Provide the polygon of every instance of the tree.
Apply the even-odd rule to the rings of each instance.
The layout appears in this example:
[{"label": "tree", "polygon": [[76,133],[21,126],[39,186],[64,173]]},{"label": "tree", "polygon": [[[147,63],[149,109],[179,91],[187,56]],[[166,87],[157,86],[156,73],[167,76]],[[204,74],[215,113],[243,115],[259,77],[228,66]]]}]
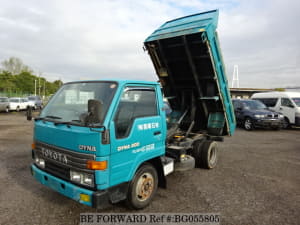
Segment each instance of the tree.
[{"label": "tree", "polygon": [[3,92],[8,92],[12,90],[15,86],[14,83],[14,79],[12,75],[10,75],[12,74],[6,71],[2,71],[4,72],[0,73],[0,91]]},{"label": "tree", "polygon": [[33,73],[33,71],[27,65],[23,64],[22,60],[18,58],[14,57],[10,57],[8,60],[4,60],[1,64],[3,68],[2,70],[11,73],[13,75],[19,74],[23,72]]},{"label": "tree", "polygon": [[36,77],[29,72],[22,72],[19,74],[14,76],[15,78],[15,83],[17,90],[27,93],[34,93],[34,85]]},{"label": "tree", "polygon": [[55,93],[57,90],[63,83],[60,79],[53,82],[46,81],[46,78],[42,77],[40,72],[39,76],[34,75],[34,73],[28,66],[24,65],[20,59],[12,57],[6,60],[1,63],[3,67],[0,71],[0,92],[4,92],[6,95],[10,95],[11,93],[30,94],[35,93],[35,83],[36,85],[36,94],[45,95],[49,95]]}]

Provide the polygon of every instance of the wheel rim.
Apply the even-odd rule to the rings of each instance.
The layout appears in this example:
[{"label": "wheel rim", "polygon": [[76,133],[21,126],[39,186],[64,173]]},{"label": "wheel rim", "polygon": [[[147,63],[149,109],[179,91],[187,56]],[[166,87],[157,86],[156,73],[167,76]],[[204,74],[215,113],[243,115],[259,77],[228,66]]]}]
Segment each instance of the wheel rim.
[{"label": "wheel rim", "polygon": [[246,119],[244,125],[247,130],[251,129],[252,125],[251,120],[250,119]]},{"label": "wheel rim", "polygon": [[144,201],[148,199],[152,194],[154,187],[154,179],[152,175],[153,174],[147,173],[143,173],[140,177],[137,183],[136,194],[137,199],[140,201]]},{"label": "wheel rim", "polygon": [[212,147],[211,151],[210,152],[209,159],[210,165],[214,165],[216,163],[217,157],[217,152],[215,147]]}]

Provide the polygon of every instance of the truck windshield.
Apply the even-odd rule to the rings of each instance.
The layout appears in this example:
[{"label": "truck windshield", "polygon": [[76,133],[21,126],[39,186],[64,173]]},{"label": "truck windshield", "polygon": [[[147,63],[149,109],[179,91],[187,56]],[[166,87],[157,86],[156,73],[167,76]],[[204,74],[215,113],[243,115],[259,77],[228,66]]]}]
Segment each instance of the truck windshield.
[{"label": "truck windshield", "polygon": [[251,101],[245,101],[242,103],[243,105],[246,109],[256,110],[265,109],[267,108],[262,102],[255,100]]},{"label": "truck windshield", "polygon": [[70,83],[63,85],[55,95],[51,98],[49,102],[40,114],[40,118],[49,118],[58,122],[68,122],[76,125],[84,125],[84,119],[87,115],[88,111],[88,100],[93,99],[100,101],[102,103],[102,107],[101,114],[99,119],[102,124],[106,113],[117,88],[117,84],[113,82],[77,82],[75,83]]},{"label": "truck windshield", "polygon": [[299,107],[300,107],[300,98],[292,98],[295,104]]}]

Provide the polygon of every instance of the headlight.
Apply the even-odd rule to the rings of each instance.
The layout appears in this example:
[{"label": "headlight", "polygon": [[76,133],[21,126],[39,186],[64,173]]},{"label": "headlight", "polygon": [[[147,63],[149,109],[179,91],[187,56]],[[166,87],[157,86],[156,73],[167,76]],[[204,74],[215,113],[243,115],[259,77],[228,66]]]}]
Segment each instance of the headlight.
[{"label": "headlight", "polygon": [[70,179],[75,182],[80,183],[81,183],[81,178],[82,180],[81,176],[82,178],[82,174],[79,173],[74,171],[70,171]]},{"label": "headlight", "polygon": [[280,118],[284,118],[284,115],[280,114],[277,116]]},{"label": "headlight", "polygon": [[45,168],[45,160],[37,157],[36,155],[35,160],[36,165],[37,165],[42,168]]},{"label": "headlight", "polygon": [[71,169],[70,173],[70,177],[71,181],[81,184],[90,186],[94,186],[93,185],[94,178],[92,174],[85,173],[81,172],[73,171]]},{"label": "headlight", "polygon": [[256,114],[253,116],[256,118],[264,118],[265,116],[266,115]]}]

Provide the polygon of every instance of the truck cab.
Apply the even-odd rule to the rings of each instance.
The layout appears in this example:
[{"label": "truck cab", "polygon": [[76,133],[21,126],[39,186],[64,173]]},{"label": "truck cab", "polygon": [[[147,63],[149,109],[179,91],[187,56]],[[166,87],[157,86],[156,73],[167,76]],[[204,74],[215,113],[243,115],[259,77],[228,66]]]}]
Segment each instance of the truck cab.
[{"label": "truck cab", "polygon": [[[130,208],[140,209],[146,207],[152,200],[158,187],[167,188],[166,176],[175,171],[183,171],[199,167],[210,169],[215,168],[217,161],[217,141],[222,141],[224,135],[232,135],[235,127],[234,115],[221,59],[219,49],[215,38],[214,27],[204,30],[215,21],[218,12],[214,11],[181,18],[167,24],[176,25],[205,20],[207,23],[201,32],[181,34],[180,32],[174,36],[169,36],[163,33],[147,38],[144,44],[151,58],[159,78],[159,82],[124,80],[103,80],[70,82],[63,85],[35,119],[34,136],[32,147],[32,156],[34,161],[31,167],[32,175],[41,183],[66,196],[86,205],[101,208],[111,203],[115,203],[125,200]],[[167,99],[172,109],[167,109],[164,99]],[[28,120],[32,116],[28,112]],[[195,42],[195,48],[190,46]]]}]

